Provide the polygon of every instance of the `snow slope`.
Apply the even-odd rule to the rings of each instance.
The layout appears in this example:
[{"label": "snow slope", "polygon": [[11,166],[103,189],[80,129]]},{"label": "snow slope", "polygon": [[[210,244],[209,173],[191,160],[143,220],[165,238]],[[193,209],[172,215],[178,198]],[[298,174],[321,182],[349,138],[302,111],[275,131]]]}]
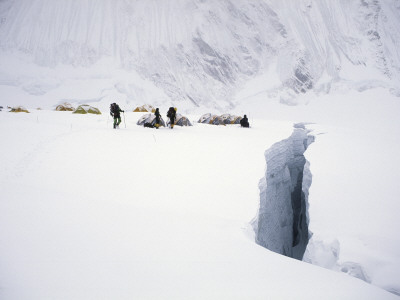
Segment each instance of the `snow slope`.
[{"label": "snow slope", "polygon": [[[0,80],[1,102],[7,106],[18,101],[22,104],[43,102],[43,98],[58,102],[64,99],[109,102],[113,98],[142,106],[144,101],[174,102],[189,109],[197,106],[222,109],[233,106],[232,100],[245,83],[256,76],[271,72],[276,77],[263,83],[270,96],[278,92],[280,101],[292,104],[298,103],[298,95],[311,90],[324,94],[344,88],[362,90],[383,86],[399,96],[400,66],[400,6],[397,0],[325,1],[237,0],[233,1],[175,0],[130,1],[122,0],[82,0],[78,2],[66,0],[42,0],[28,1],[4,0],[0,3]],[[76,95],[70,91],[80,89],[83,94]],[[161,90],[154,95],[154,86]],[[82,67],[93,72],[82,71]],[[114,76],[122,72],[124,76]],[[147,82],[143,87],[141,81]]]},{"label": "snow slope", "polygon": [[[259,198],[257,183],[266,173],[263,152],[273,144],[289,137],[294,122],[306,122],[317,138],[304,155],[310,161],[313,178],[309,200],[310,230],[314,233],[307,249],[305,261],[349,274],[400,295],[398,219],[399,137],[400,4],[398,0],[322,1],[228,0],[133,1],[3,0],[0,4],[0,106],[26,105],[33,113],[18,115],[1,112],[1,246],[0,291],[8,298],[98,298],[159,297],[180,298],[244,298],[254,292],[254,297],[289,298],[296,296],[327,298],[357,297],[381,299],[385,294],[359,282],[278,256],[256,246],[253,237],[245,240],[243,231],[251,232],[247,225],[256,214]],[[249,115],[252,130],[198,126],[174,131],[145,131],[133,125],[139,116],[127,112],[127,130],[112,131],[106,117],[76,116],[66,113],[31,110],[38,107],[50,109],[65,101],[76,104],[92,104],[106,113],[111,102],[119,102],[127,111],[147,103],[165,109],[173,104],[183,113],[230,112]],[[179,171],[171,177],[172,167]],[[279,104],[298,104],[292,107]]]},{"label": "snow slope", "polygon": [[273,143],[290,135],[293,125],[289,122],[255,120],[251,130],[242,129],[236,125],[224,127],[196,124],[192,127],[156,130],[135,126],[140,113],[126,113],[126,129],[113,130],[106,115],[74,115],[69,112],[41,111],[33,110],[31,114],[0,112],[0,139],[5,147],[1,147],[0,256],[0,291],[2,299],[247,299],[277,298],[282,299],[355,299],[398,299],[394,295],[346,275],[329,271],[270,252],[255,244],[249,224],[257,209],[258,203],[257,181],[264,173],[263,151]]},{"label": "snow slope", "polygon": [[398,116],[400,109],[400,101],[384,89],[379,89],[362,92],[345,92],[334,97],[328,96],[307,99],[308,104],[292,107],[282,106],[273,99],[269,99],[262,92],[251,95],[256,90],[261,90],[255,81],[252,89],[241,92],[246,99],[246,105],[240,105],[237,109],[245,111],[253,118],[263,117],[272,120],[289,120],[293,122],[308,122],[307,127],[316,138],[314,143],[310,145],[305,154],[309,162],[312,175],[312,182],[309,192],[309,228],[313,235],[309,243],[304,260],[333,270],[342,271],[400,295],[400,242],[398,231],[400,224],[398,213],[400,208],[398,197],[400,190],[398,183],[400,166],[399,153],[400,120]]}]

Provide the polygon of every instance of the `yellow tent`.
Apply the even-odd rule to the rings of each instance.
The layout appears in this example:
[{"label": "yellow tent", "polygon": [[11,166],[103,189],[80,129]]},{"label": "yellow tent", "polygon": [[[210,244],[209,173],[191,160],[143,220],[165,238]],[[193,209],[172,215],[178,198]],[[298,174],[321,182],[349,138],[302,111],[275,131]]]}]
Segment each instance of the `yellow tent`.
[{"label": "yellow tent", "polygon": [[242,117],[228,114],[225,114],[221,115],[221,117],[223,120],[225,124],[240,124],[240,119],[241,121]]},{"label": "yellow tent", "polygon": [[19,107],[15,107],[11,108],[11,111],[9,112],[22,112],[29,113],[29,112],[26,108],[22,106],[17,106]]},{"label": "yellow tent", "polygon": [[208,113],[203,115],[202,115],[198,121],[198,123],[208,124],[217,125],[223,125],[225,126],[224,120],[219,116],[215,115],[210,114],[212,113]]},{"label": "yellow tent", "polygon": [[89,105],[84,104],[79,106],[78,106],[76,110],[72,113],[77,114],[85,114],[89,113],[94,114],[101,114],[100,110],[97,108],[93,107]]},{"label": "yellow tent", "polygon": [[137,107],[132,111],[135,112],[150,112],[154,113],[155,112],[155,108],[151,105],[145,104],[145,105],[138,107]]},{"label": "yellow tent", "polygon": [[76,109],[69,103],[65,102],[65,103],[58,105],[55,110],[58,111],[73,111]]}]

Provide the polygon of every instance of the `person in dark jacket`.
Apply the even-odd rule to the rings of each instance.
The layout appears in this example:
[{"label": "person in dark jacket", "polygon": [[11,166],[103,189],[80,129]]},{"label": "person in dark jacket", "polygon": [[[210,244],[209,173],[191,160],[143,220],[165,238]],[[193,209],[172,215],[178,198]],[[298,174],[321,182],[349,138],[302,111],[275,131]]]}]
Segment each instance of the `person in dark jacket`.
[{"label": "person in dark jacket", "polygon": [[177,109],[173,107],[170,107],[167,113],[167,116],[170,120],[170,128],[173,129],[176,117],[176,111]]},{"label": "person in dark jacket", "polygon": [[156,118],[155,126],[157,130],[160,126],[160,120],[161,114],[160,116],[159,108],[156,108],[155,114]]},{"label": "person in dark jacket", "polygon": [[246,115],[245,114],[243,118],[242,118],[240,122],[241,126],[242,127],[249,128],[249,124],[248,119]]},{"label": "person in dark jacket", "polygon": [[119,108],[121,107],[119,107],[117,103],[112,103],[110,106],[110,114],[114,119],[113,127],[114,129],[119,128],[119,125],[121,122],[120,112],[125,112]]}]

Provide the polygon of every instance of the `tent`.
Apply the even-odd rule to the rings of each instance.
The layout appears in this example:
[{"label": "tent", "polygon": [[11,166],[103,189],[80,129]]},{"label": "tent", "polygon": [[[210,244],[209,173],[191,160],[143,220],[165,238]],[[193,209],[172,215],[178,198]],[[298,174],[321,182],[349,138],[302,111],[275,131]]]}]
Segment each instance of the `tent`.
[{"label": "tent", "polygon": [[200,117],[198,123],[208,124],[217,125],[223,125],[225,126],[224,120],[219,116],[215,115],[210,114],[212,113],[207,113]]},{"label": "tent", "polygon": [[228,114],[224,114],[222,115],[221,116],[221,117],[225,124],[240,124],[240,119],[241,121],[242,117]]},{"label": "tent", "polygon": [[209,124],[210,118],[211,120],[212,115],[211,113],[207,113],[207,114],[202,115],[198,121],[198,123],[200,123]]},{"label": "tent", "polygon": [[[187,117],[184,116],[180,114],[177,114],[176,117],[174,125],[183,126],[193,126]],[[167,125],[171,124],[170,123],[169,119],[167,122]]]},{"label": "tent", "polygon": [[150,112],[154,113],[155,112],[155,108],[153,106],[146,104],[140,107],[136,107],[133,111],[134,112]]},{"label": "tent", "polygon": [[97,108],[93,107],[89,105],[84,104],[79,106],[78,106],[76,110],[72,113],[82,114],[86,114],[88,113],[95,114],[101,114],[100,110]]},{"label": "tent", "polygon": [[22,112],[29,113],[29,112],[26,108],[22,106],[17,106],[19,107],[15,107],[11,108],[10,112]]},{"label": "tent", "polygon": [[65,103],[58,105],[55,110],[58,111],[73,111],[76,109],[69,103],[65,102]]},{"label": "tent", "polygon": [[[150,125],[154,126],[156,121],[156,116],[153,114],[145,114],[138,120],[137,125],[142,126],[143,126],[148,123],[148,124],[152,124]],[[160,125],[166,127],[166,125],[164,121],[160,115]]]}]

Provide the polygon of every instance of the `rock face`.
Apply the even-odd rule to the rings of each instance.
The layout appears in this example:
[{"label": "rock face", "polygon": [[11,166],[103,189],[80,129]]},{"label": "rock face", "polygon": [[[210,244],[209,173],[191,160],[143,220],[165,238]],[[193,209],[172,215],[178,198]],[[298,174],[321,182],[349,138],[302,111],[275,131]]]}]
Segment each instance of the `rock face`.
[{"label": "rock face", "polygon": [[307,135],[306,129],[301,126],[297,127],[289,138],[275,144],[265,152],[265,156],[267,164],[267,169],[265,177],[260,180],[260,206],[258,214],[253,224],[256,234],[256,242],[260,245],[278,253],[301,260],[307,246],[310,234],[308,228],[309,219],[307,210],[308,204],[308,190],[311,184],[311,174],[309,171],[308,164],[303,154],[307,148],[314,140],[313,136]]}]

